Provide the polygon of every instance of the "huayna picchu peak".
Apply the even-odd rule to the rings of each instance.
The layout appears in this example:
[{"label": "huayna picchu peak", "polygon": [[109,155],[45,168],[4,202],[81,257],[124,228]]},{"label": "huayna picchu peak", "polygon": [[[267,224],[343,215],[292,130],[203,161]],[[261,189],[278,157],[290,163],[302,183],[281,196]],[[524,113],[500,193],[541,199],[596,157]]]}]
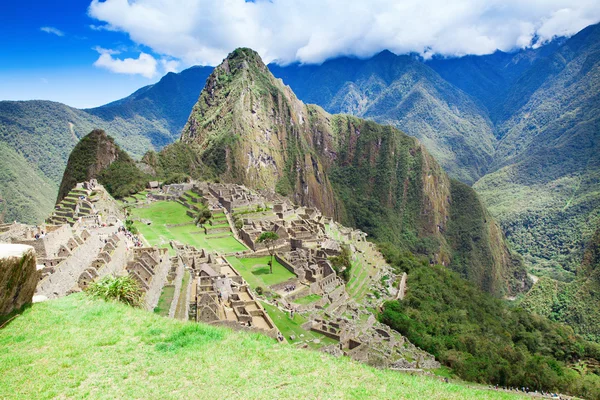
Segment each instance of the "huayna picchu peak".
[{"label": "huayna picchu peak", "polygon": [[[500,229],[471,188],[450,179],[436,161],[417,140],[392,127],[346,115],[331,115],[316,105],[304,105],[282,81],[274,77],[255,51],[241,48],[231,53],[210,75],[182,133],[181,142],[171,146],[192,145],[203,165],[202,172],[226,182],[243,184],[254,189],[269,189],[291,197],[296,203],[318,208],[326,215],[363,230],[379,242],[390,242],[405,249],[427,256],[432,263],[441,263],[454,269],[486,291],[497,294],[514,294],[529,288],[528,279],[519,258],[508,249]],[[162,152],[166,155],[172,151],[168,147]],[[177,171],[193,175],[192,170]]]}]

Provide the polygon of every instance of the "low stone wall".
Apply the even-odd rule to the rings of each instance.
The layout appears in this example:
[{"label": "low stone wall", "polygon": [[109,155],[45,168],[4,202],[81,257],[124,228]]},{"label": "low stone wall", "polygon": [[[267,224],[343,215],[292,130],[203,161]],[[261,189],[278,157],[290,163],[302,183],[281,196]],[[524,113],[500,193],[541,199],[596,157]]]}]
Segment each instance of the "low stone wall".
[{"label": "low stone wall", "polygon": [[8,244],[0,244],[0,315],[5,315],[15,310],[18,310],[27,304],[31,303],[37,284],[40,278],[40,274],[36,267],[36,255],[33,247],[24,245]]},{"label": "low stone wall", "polygon": [[280,254],[275,253],[275,260],[285,267],[287,269],[297,277],[299,277],[293,265],[284,258],[279,255]]}]

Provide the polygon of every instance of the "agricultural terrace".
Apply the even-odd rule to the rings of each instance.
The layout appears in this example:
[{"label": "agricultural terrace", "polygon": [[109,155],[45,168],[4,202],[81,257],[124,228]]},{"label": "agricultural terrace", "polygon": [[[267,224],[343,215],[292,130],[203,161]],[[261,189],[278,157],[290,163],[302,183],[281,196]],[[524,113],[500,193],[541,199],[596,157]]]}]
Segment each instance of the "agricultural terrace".
[{"label": "agricultural terrace", "polygon": [[174,240],[210,251],[225,253],[243,251],[247,248],[234,238],[232,234],[205,234],[203,228],[195,226],[193,218],[186,214],[187,208],[179,203],[171,201],[156,201],[147,206],[134,208],[130,210],[131,217],[134,221],[134,225],[144,237],[147,243],[152,246],[169,247],[169,241]]},{"label": "agricultural terrace", "polygon": [[296,277],[296,276],[273,258],[273,273],[271,274],[268,266],[269,256],[264,257],[254,258],[249,258],[227,257],[227,261],[238,271],[250,286],[254,288],[258,287],[267,288],[272,285],[275,285]]}]

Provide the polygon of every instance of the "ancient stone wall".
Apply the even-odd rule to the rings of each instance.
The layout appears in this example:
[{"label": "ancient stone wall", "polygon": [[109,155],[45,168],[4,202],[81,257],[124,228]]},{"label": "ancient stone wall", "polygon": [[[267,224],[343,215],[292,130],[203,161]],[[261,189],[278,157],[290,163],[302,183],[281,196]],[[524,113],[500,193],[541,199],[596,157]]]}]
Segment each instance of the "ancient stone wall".
[{"label": "ancient stone wall", "polygon": [[36,267],[36,257],[34,249],[30,246],[14,244],[0,244],[0,315],[5,315],[14,310],[18,310],[27,304],[31,302],[37,284],[39,280],[39,273]]}]

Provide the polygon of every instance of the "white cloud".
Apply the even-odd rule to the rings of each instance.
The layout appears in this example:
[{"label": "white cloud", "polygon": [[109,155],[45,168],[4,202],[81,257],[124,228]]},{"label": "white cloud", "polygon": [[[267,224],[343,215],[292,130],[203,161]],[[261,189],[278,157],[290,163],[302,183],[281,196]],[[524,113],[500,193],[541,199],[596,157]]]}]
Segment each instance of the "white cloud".
[{"label": "white cloud", "polygon": [[47,33],[56,35],[60,37],[64,37],[64,33],[60,30],[56,28],[52,27],[46,26],[45,27],[41,27],[40,30]]},{"label": "white cloud", "polygon": [[157,72],[157,61],[151,55],[141,52],[137,59],[131,58],[120,59],[114,58],[115,52],[107,49],[98,48],[100,55],[94,64],[95,67],[104,68],[114,73],[129,74],[138,74],[150,79],[155,76]]},{"label": "white cloud", "polygon": [[416,52],[428,57],[435,53],[445,55],[486,54],[499,49],[504,51],[534,45],[531,41],[544,42],[557,36],[574,34],[585,26],[600,21],[600,2],[596,0],[308,0],[257,0],[253,3],[240,0],[93,0],[88,11],[90,16],[104,23],[103,28],[127,33],[134,42],[144,45],[169,59],[180,59],[184,65],[200,64],[216,65],[234,48],[244,46],[256,49],[267,62],[275,60],[283,64],[295,61],[317,63],[329,58],[342,55],[369,56],[385,49],[398,53]]},{"label": "white cloud", "polygon": [[180,62],[176,60],[162,59],[160,61],[162,69],[165,73],[174,72],[178,72],[178,67],[179,69]]},{"label": "white cloud", "polygon": [[109,49],[103,48],[99,46],[96,46],[92,49],[94,50],[100,54],[103,54],[116,55],[121,53],[121,51],[112,49]]}]

